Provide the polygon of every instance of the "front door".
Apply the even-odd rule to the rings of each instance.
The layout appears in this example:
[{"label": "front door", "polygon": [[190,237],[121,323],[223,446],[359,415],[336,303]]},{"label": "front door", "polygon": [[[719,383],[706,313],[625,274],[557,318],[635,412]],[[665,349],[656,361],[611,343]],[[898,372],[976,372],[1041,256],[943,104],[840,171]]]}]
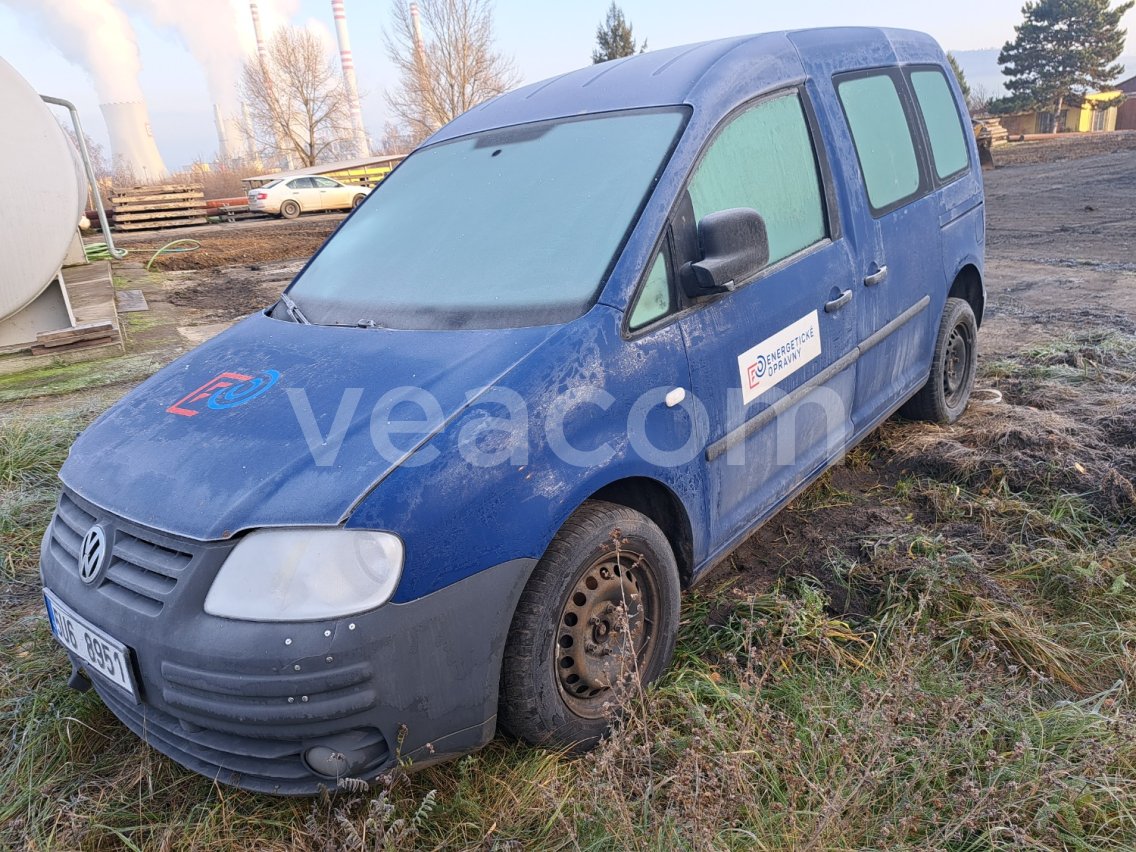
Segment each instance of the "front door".
[{"label": "front door", "polygon": [[700,257],[696,223],[711,212],[738,207],[755,208],[764,218],[769,237],[769,264],[757,277],[729,293],[696,303],[680,320],[689,360],[693,393],[708,411],[709,433],[704,459],[708,472],[712,549],[720,549],[768,514],[845,447],[852,430],[850,414],[855,382],[853,260],[846,240],[840,239],[821,177],[813,131],[800,92],[793,90],[765,98],[737,115],[721,129],[696,168],[670,228],[675,270]]}]

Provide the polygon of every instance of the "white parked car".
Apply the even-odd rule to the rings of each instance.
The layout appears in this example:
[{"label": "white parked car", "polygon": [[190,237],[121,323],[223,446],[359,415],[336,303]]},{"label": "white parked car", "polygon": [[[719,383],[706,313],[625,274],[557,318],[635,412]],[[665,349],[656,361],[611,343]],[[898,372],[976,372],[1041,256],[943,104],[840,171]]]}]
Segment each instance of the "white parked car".
[{"label": "white parked car", "polygon": [[348,209],[358,206],[370,191],[369,187],[343,184],[333,179],[321,176],[305,176],[288,179],[278,179],[248,192],[248,203],[250,211],[277,215],[286,219],[295,219],[301,212]]}]

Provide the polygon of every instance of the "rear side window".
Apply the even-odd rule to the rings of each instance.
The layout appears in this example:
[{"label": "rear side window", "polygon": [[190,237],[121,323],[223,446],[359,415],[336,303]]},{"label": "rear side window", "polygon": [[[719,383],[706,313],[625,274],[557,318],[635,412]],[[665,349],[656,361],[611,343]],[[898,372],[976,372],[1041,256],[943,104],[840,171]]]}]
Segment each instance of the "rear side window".
[{"label": "rear side window", "polygon": [[963,128],[954,98],[944,74],[938,70],[912,71],[910,77],[929,137],[936,174],[942,180],[963,171],[970,163]]},{"label": "rear side window", "polygon": [[871,206],[876,211],[882,211],[915,195],[920,189],[919,167],[911,132],[895,82],[887,73],[868,75],[838,81],[837,89],[853,138]]},{"label": "rear side window", "polygon": [[796,92],[761,102],[737,116],[719,134],[705,154],[692,179],[688,189],[696,222],[713,212],[736,207],[753,208],[761,214],[767,227],[771,263],[781,260],[823,239],[827,232],[821,181],[804,111]]}]

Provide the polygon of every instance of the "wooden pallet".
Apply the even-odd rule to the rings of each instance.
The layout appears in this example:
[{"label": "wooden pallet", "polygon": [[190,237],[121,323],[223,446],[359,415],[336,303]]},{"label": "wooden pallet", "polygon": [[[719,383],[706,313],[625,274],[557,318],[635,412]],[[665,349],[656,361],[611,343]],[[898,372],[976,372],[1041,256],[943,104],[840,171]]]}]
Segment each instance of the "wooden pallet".
[{"label": "wooden pallet", "polygon": [[117,331],[110,320],[81,324],[70,328],[36,334],[36,343],[31,347],[32,354],[36,355],[105,345],[115,342]]},{"label": "wooden pallet", "polygon": [[123,230],[136,230],[168,228],[207,223],[204,191],[202,185],[177,184],[113,188],[111,194],[116,228]]}]

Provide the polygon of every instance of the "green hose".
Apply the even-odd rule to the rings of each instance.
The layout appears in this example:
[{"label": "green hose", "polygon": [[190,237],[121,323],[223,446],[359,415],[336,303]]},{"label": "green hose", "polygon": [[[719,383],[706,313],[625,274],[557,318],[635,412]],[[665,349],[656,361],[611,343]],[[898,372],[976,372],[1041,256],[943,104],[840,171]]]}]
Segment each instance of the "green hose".
[{"label": "green hose", "polygon": [[[192,239],[184,238],[169,242],[157,250],[150,259],[145,268],[148,272],[153,264],[161,254],[170,254],[190,252],[198,250],[201,247],[199,242]],[[171,248],[184,243],[193,245],[188,245],[177,248]]]},{"label": "green hose", "polygon": [[[107,260],[118,259],[112,256],[108,245],[104,242],[96,242],[85,245],[84,250],[87,261]],[[122,248],[118,250],[125,256],[128,252]]]},{"label": "green hose", "polygon": [[[145,268],[148,272],[157,258],[163,254],[171,254],[197,251],[200,247],[200,243],[192,239],[183,238],[169,242],[155,251]],[[86,245],[84,250],[87,261],[120,259],[112,256],[108,245],[104,242],[94,242]],[[123,256],[127,255],[127,250],[119,249]],[[188,244],[175,248],[181,244]]]}]

